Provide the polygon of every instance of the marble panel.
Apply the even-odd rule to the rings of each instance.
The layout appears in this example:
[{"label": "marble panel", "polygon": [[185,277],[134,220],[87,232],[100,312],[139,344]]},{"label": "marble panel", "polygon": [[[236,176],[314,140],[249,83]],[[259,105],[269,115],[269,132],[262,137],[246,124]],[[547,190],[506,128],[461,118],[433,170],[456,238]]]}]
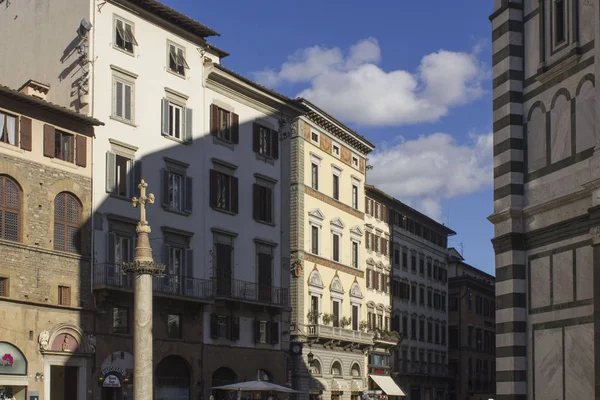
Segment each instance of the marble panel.
[{"label": "marble panel", "polygon": [[593,324],[586,324],[584,325],[578,325],[565,328],[565,395],[566,399],[590,399],[594,398],[594,342],[593,344],[594,331]]},{"label": "marble panel", "polygon": [[582,151],[595,146],[595,95],[594,87],[591,81],[585,81],[580,90],[579,94],[576,98],[576,152],[578,153]]},{"label": "marble panel", "polygon": [[594,17],[596,13],[594,10],[594,1],[581,1],[579,7],[579,23],[580,27],[579,40],[581,45],[587,44],[589,42],[594,39]]},{"label": "marble panel", "polygon": [[573,250],[563,252],[552,255],[552,266],[553,304],[558,304],[570,302],[574,300],[573,295]]},{"label": "marble panel", "polygon": [[576,291],[576,300],[592,299],[593,295],[593,248],[590,246],[576,248],[576,275],[575,279]]},{"label": "marble panel", "polygon": [[534,332],[534,373],[535,381],[534,385],[535,395],[534,400],[565,400],[563,397],[563,361],[562,328],[542,330]]},{"label": "marble panel", "polygon": [[551,112],[551,163],[554,163],[570,156],[571,154],[571,116],[570,103],[564,95],[560,95],[556,100],[553,108]]},{"label": "marble panel", "polygon": [[550,292],[550,280],[549,261],[549,257],[547,256],[536,259],[530,261],[531,293],[531,307],[535,308],[547,306],[551,305]]},{"label": "marble panel", "polygon": [[546,166],[546,116],[539,107],[537,107],[532,113],[531,118],[527,124],[527,158],[528,162],[527,166],[529,172],[534,171]]}]

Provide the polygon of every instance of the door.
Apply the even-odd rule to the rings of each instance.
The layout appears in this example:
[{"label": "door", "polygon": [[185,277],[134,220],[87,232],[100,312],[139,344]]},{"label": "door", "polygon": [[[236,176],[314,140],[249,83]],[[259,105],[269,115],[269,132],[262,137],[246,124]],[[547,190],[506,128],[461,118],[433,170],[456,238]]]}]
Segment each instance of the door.
[{"label": "door", "polygon": [[340,303],[337,301],[333,301],[333,326],[335,327],[339,327],[340,325]]},{"label": "door", "polygon": [[356,331],[359,329],[359,319],[358,306],[354,305],[352,307],[352,329]]},{"label": "door", "polygon": [[232,260],[232,247],[229,245],[221,243],[216,243],[216,266],[217,288],[218,295],[223,296],[231,296],[232,282],[232,268],[231,264]]},{"label": "door", "polygon": [[311,299],[311,308],[312,320],[308,322],[311,324],[318,324],[319,316],[319,300],[317,296],[312,296]]},{"label": "door", "polygon": [[259,291],[259,301],[263,302],[270,303],[272,299],[272,276],[271,259],[272,259],[270,254],[259,253],[258,256],[259,269],[258,273]]}]

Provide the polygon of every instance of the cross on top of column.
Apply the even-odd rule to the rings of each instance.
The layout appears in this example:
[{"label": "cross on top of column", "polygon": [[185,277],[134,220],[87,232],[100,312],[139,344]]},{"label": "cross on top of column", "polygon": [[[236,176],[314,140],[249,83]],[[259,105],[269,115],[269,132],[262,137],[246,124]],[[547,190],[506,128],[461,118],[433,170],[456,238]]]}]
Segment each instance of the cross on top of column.
[{"label": "cross on top of column", "polygon": [[135,208],[140,207],[140,221],[141,225],[147,225],[146,214],[146,203],[153,204],[155,199],[154,195],[150,193],[146,197],[146,189],[149,185],[142,179],[140,184],[137,186],[140,190],[140,198],[134,197],[132,199],[133,207]]}]

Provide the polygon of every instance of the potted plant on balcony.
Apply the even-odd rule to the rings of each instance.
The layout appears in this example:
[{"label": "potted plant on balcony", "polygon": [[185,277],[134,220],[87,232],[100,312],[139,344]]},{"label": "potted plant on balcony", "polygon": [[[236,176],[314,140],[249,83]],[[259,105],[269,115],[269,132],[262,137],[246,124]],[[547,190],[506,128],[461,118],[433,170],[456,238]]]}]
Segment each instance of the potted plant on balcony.
[{"label": "potted plant on balcony", "polygon": [[364,321],[364,320],[360,322],[359,329],[363,332],[365,332],[367,329],[368,325],[367,321]]},{"label": "potted plant on balcony", "polygon": [[340,319],[340,326],[344,329],[351,324],[351,319],[348,317],[345,316]]},{"label": "potted plant on balcony", "polygon": [[332,315],[328,313],[324,313],[322,316],[322,321],[324,325],[329,325],[331,323],[332,319]]},{"label": "potted plant on balcony", "polygon": [[311,324],[318,324],[319,321],[318,320],[321,314],[319,312],[312,310],[310,310],[307,314],[308,323]]}]

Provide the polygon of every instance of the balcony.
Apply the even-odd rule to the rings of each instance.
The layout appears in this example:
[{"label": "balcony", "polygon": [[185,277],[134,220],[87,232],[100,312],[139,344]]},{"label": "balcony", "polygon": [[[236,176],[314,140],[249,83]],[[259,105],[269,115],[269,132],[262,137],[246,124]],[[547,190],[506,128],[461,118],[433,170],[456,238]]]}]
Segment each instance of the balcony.
[{"label": "balcony", "polygon": [[402,340],[402,335],[394,331],[383,330],[381,329],[376,329],[374,333],[374,343],[379,346],[391,348],[399,344]]},{"label": "balcony", "polygon": [[[154,294],[162,297],[183,298],[193,301],[200,301],[204,302],[212,300],[213,292],[212,281],[204,279],[194,278],[176,275],[166,275],[161,277],[153,277],[153,288]],[[100,263],[94,265],[93,278],[93,286],[94,290],[109,289],[115,289],[129,292],[133,292],[133,287],[134,277],[123,273],[123,268],[122,264],[116,263]]]},{"label": "balcony", "polygon": [[215,297],[221,299],[240,301],[257,304],[274,306],[279,307],[289,307],[289,290],[285,288],[268,285],[262,285],[258,283],[234,279],[226,279],[216,278],[214,281],[215,293]]},{"label": "balcony", "polygon": [[309,339],[316,339],[322,341],[337,341],[344,343],[353,344],[364,347],[368,347],[373,345],[373,334],[371,333],[324,325],[313,324],[311,325],[307,325],[307,335]]}]

